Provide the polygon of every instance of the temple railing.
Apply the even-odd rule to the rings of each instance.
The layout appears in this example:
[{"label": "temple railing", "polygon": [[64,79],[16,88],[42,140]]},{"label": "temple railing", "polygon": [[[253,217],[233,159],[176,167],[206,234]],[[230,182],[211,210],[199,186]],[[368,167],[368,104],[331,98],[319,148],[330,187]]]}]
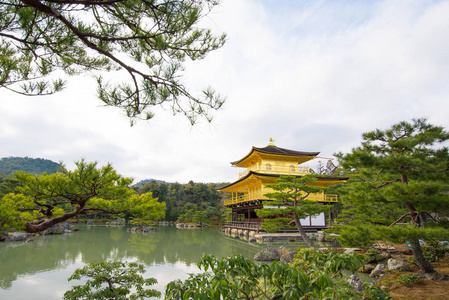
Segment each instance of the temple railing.
[{"label": "temple railing", "polygon": [[287,166],[272,165],[270,166],[265,165],[262,165],[258,166],[253,166],[244,171],[239,173],[239,178],[241,178],[247,175],[250,171],[257,172],[261,172],[270,174],[271,173],[275,174],[292,175],[303,175],[310,174],[310,169],[309,167]]},{"label": "temple railing", "polygon": [[[228,205],[242,203],[254,200],[262,199],[269,200],[269,199],[259,194],[255,195],[257,194],[251,195],[245,194],[232,198],[234,199],[224,199],[223,205]],[[338,196],[333,194],[311,194],[305,199],[310,201],[325,202],[335,203],[338,202]]]},{"label": "temple railing", "polygon": [[242,229],[261,230],[261,222],[252,222],[234,221],[224,222],[224,227],[235,228]]}]

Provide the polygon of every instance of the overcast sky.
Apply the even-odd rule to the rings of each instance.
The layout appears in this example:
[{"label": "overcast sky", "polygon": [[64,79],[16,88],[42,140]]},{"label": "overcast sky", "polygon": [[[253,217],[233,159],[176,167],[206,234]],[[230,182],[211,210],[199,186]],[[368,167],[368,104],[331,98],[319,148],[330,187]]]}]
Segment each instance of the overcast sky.
[{"label": "overcast sky", "polygon": [[156,116],[149,122],[140,122],[132,128],[121,110],[104,107],[96,97],[96,82],[88,76],[71,77],[66,91],[51,96],[39,97],[20,96],[0,88],[0,157],[25,156],[65,162],[69,168],[73,168],[73,162],[84,158],[88,161],[98,161],[101,166],[109,162],[123,175],[138,180],[153,178],[173,182],[230,182],[237,179],[239,170],[231,167],[229,162],[240,159],[248,153],[252,146],[265,147],[271,137],[277,146],[300,151],[320,151],[322,157],[331,157],[336,152],[347,152],[361,143],[361,133],[379,128],[385,129],[398,122],[425,117],[433,124],[449,127],[449,1],[393,1],[357,1],[225,0],[203,22],[216,33],[227,32],[228,40],[224,47],[210,54],[205,60],[187,64],[186,80],[194,89],[211,86],[228,98],[224,107],[215,114],[212,124],[203,121],[192,127],[184,117],[173,117],[169,112],[156,110]]}]

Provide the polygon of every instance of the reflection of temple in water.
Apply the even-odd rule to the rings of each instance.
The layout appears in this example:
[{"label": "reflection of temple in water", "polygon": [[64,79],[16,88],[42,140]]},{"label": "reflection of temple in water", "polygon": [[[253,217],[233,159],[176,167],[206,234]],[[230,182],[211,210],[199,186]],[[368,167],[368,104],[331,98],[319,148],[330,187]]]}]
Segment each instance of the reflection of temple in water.
[{"label": "reflection of temple in water", "polygon": [[[305,152],[286,149],[275,146],[270,138],[270,143],[264,148],[253,147],[247,155],[238,161],[231,162],[232,166],[247,169],[240,173],[237,181],[219,188],[220,191],[227,192],[231,194],[230,198],[223,201],[225,206],[232,209],[232,221],[225,224],[225,231],[247,235],[251,235],[263,230],[260,226],[263,220],[256,215],[255,209],[259,209],[263,208],[263,202],[272,201],[263,195],[274,191],[266,186],[268,184],[274,184],[279,177],[285,175],[300,177],[311,173],[310,167],[301,165],[315,158],[320,152]],[[309,231],[326,228],[326,217],[324,213],[301,220],[301,224]],[[308,200],[316,201],[324,205],[330,205],[337,202],[337,195],[332,195],[321,193],[309,195]],[[326,187],[344,182],[347,178],[324,176],[319,176],[317,182],[318,186]]]}]

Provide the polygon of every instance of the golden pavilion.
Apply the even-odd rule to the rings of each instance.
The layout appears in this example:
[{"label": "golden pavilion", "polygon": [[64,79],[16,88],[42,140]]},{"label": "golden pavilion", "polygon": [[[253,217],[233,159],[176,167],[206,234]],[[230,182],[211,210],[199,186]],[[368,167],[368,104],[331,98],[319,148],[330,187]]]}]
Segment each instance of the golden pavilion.
[{"label": "golden pavilion", "polygon": [[[239,160],[230,164],[235,167],[245,168],[247,169],[239,173],[239,179],[232,183],[218,188],[219,191],[230,192],[230,197],[223,202],[225,206],[232,209],[232,222],[228,222],[224,227],[233,228],[240,228],[248,230],[261,230],[260,225],[263,220],[256,215],[255,209],[263,208],[263,203],[270,200],[263,195],[274,191],[265,185],[275,183],[280,176],[286,175],[299,177],[311,173],[311,169],[303,164],[318,157],[319,152],[307,152],[291,150],[277,147],[270,138],[270,143],[264,148],[253,147],[249,153]],[[317,216],[309,217],[300,221],[303,226],[315,229],[326,228],[326,217],[324,213]],[[328,205],[337,202],[337,195],[330,195],[322,193],[309,195],[308,200],[318,201],[324,205]],[[349,178],[325,176],[326,175],[317,177],[317,185],[325,187],[341,183]]]}]

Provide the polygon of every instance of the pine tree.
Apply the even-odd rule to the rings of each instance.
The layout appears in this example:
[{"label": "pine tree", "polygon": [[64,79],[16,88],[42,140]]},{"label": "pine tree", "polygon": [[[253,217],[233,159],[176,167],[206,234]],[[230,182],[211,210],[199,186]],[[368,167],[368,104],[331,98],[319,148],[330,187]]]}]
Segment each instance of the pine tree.
[{"label": "pine tree", "polygon": [[[18,187],[20,194],[9,194],[0,199],[0,206],[4,206],[11,210],[9,214],[27,221],[22,224],[27,232],[33,233],[40,232],[54,225],[65,221],[78,215],[90,215],[96,212],[102,212],[115,215],[120,214],[131,213],[135,219],[146,220],[154,220],[164,217],[165,205],[154,200],[151,194],[134,195],[134,191],[128,187],[133,179],[123,177],[109,164],[102,167],[97,167],[97,163],[87,163],[83,160],[75,163],[77,167],[74,171],[69,170],[62,164],[60,173],[35,175],[19,171],[16,175],[22,186]],[[15,200],[15,205],[11,204],[11,200]]]},{"label": "pine tree", "polygon": [[305,242],[311,247],[316,248],[315,244],[306,234],[300,220],[310,216],[314,216],[323,212],[327,212],[333,207],[322,205],[317,202],[308,200],[307,197],[311,194],[320,193],[324,191],[323,187],[315,185],[317,179],[316,175],[306,175],[301,177],[289,176],[282,176],[277,180],[275,184],[268,184],[267,187],[275,191],[264,195],[273,201],[264,202],[271,207],[276,206],[279,208],[265,208],[255,211],[259,217],[269,217],[274,216],[277,218],[271,219],[264,219],[262,226],[266,231],[277,231],[282,227],[288,226],[290,224],[294,224]]},{"label": "pine tree", "polygon": [[363,134],[363,140],[361,146],[353,149],[349,154],[337,154],[340,165],[352,179],[340,189],[343,206],[342,218],[346,223],[356,227],[346,226],[341,227],[342,239],[348,241],[362,237],[367,240],[380,238],[397,242],[409,241],[422,276],[429,278],[441,278],[424,256],[418,239],[429,240],[448,237],[449,231],[443,228],[444,220],[448,218],[449,208],[448,185],[449,165],[449,153],[447,148],[440,145],[449,139],[449,133],[442,127],[429,124],[425,119],[414,119],[411,123],[401,122],[386,130],[377,130]]},{"label": "pine tree", "polygon": [[[218,4],[219,0],[165,0],[151,1],[117,0],[112,1],[102,0],[57,1],[35,0],[3,0],[0,6],[0,87],[25,95],[42,95],[54,93],[63,89],[66,85],[65,76],[57,78],[63,71],[67,76],[92,71],[96,71],[98,86],[98,96],[106,105],[121,108],[133,122],[136,118],[150,119],[154,115],[153,108],[161,106],[171,109],[173,113],[185,115],[193,124],[199,116],[211,120],[210,111],[220,108],[224,100],[209,87],[197,96],[184,86],[180,80],[185,59],[196,60],[203,59],[208,53],[223,46],[226,35],[214,36],[209,29],[199,27],[198,23]],[[100,72],[122,69],[126,75],[113,82],[107,82]]]}]

